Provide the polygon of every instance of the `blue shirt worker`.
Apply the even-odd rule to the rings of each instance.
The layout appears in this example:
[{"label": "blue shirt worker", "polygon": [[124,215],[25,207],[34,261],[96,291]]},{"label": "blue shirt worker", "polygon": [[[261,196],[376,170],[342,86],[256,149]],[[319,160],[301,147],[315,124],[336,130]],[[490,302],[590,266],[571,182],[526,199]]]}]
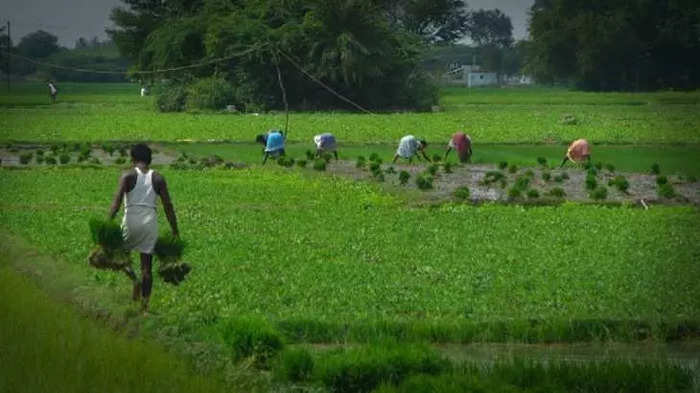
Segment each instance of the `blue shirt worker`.
[{"label": "blue shirt worker", "polygon": [[264,134],[258,134],[255,141],[265,146],[263,152],[263,165],[265,164],[269,156],[275,157],[284,156],[285,154],[285,137],[283,132],[278,130],[271,130]]}]

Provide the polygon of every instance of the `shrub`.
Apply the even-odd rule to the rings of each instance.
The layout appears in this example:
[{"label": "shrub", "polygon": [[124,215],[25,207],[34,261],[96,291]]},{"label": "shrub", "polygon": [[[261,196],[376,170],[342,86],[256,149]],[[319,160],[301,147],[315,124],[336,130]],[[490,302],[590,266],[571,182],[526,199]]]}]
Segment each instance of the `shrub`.
[{"label": "shrub", "polygon": [[215,76],[204,78],[199,78],[186,89],[185,105],[188,110],[206,109],[213,110],[219,110],[223,109],[234,101],[234,90],[231,84],[223,78]]},{"label": "shrub", "polygon": [[320,159],[320,158],[315,160],[313,165],[313,169],[320,171],[325,171],[326,169],[327,163],[324,159]]},{"label": "shrub", "polygon": [[70,155],[64,153],[59,156],[59,160],[61,164],[67,164],[70,160]]},{"label": "shrub", "polygon": [[364,156],[358,156],[356,163],[356,168],[364,168],[366,164],[366,161]]},{"label": "shrub", "polygon": [[452,165],[450,162],[446,162],[443,164],[443,168],[444,172],[448,174],[453,172],[452,169]]},{"label": "shrub", "polygon": [[113,220],[108,220],[95,218],[89,219],[89,226],[93,242],[108,251],[119,250],[123,249],[124,242],[122,232],[120,225]]},{"label": "shrub", "polygon": [[432,158],[432,162],[437,163],[441,161],[443,157],[438,154],[434,154]]},{"label": "shrub", "polygon": [[616,167],[615,169],[614,165],[608,163],[608,164],[605,165],[607,171],[610,172],[615,172]]},{"label": "shrub", "polygon": [[668,180],[666,176],[658,176],[657,175],[656,180],[657,185],[661,185],[669,183],[668,182]]},{"label": "shrub", "polygon": [[673,187],[670,183],[663,183],[665,184],[660,184],[657,189],[657,194],[662,197],[667,198],[672,198],[676,195],[675,191]]},{"label": "shrub", "polygon": [[503,170],[507,168],[508,167],[508,163],[506,161],[502,161],[498,164],[498,168],[501,170]]},{"label": "shrub", "polygon": [[404,170],[403,170],[399,172],[399,181],[401,185],[403,185],[407,184],[407,183],[410,178],[410,173]]},{"label": "shrub", "polygon": [[547,166],[547,159],[543,157],[538,157],[537,160],[538,164],[539,164],[543,166]]},{"label": "shrub", "polygon": [[508,197],[511,199],[519,198],[521,196],[522,192],[520,188],[513,186],[508,191]]},{"label": "shrub", "polygon": [[653,174],[657,174],[657,176],[660,172],[660,167],[658,163],[653,163],[651,167],[651,173]]},{"label": "shrub", "polygon": [[428,173],[421,173],[423,174],[419,174],[416,178],[416,184],[419,189],[424,190],[432,189],[433,187],[433,177]]},{"label": "shrub", "polygon": [[597,185],[597,181],[595,176],[590,174],[589,173],[586,177],[585,182],[586,189],[590,190],[594,190],[595,189]]},{"label": "shrub", "polygon": [[517,172],[518,170],[518,168],[515,164],[511,164],[508,168],[509,173],[513,174]]},{"label": "shrub", "polygon": [[253,357],[255,364],[259,366],[266,366],[268,361],[274,357],[283,348],[283,344],[280,334],[275,330],[264,320],[255,318],[241,318],[227,321],[221,325],[221,334],[224,341],[231,349],[236,360],[249,357]]},{"label": "shrub", "polygon": [[433,176],[437,173],[439,168],[438,165],[434,164],[430,165],[429,165],[427,169],[428,173]]},{"label": "shrub", "polygon": [[551,173],[547,172],[542,172],[541,176],[542,178],[545,182],[549,182],[551,179]]},{"label": "shrub", "polygon": [[308,381],[311,377],[313,372],[314,364],[313,358],[307,350],[303,348],[288,349],[281,352],[278,366],[274,370],[278,379],[283,380],[297,382]]},{"label": "shrub", "polygon": [[45,162],[49,165],[55,165],[57,162],[55,158],[56,157],[50,156],[48,157],[46,157]]},{"label": "shrub", "polygon": [[163,87],[155,101],[156,107],[160,112],[180,112],[185,109],[187,98],[187,90],[184,85],[172,83]]},{"label": "shrub", "polygon": [[297,166],[301,168],[305,168],[307,164],[307,161],[303,159],[301,159],[296,161]]},{"label": "shrub", "polygon": [[540,195],[538,191],[534,189],[531,189],[527,191],[527,197],[532,199],[539,198]]},{"label": "shrub", "polygon": [[554,187],[556,188],[552,188],[547,194],[547,195],[558,198],[562,198],[566,196],[566,195],[565,191],[562,188],[558,187]]},{"label": "shrub", "polygon": [[621,175],[618,175],[613,179],[609,181],[608,185],[610,186],[614,186],[620,191],[626,193],[629,187],[629,183],[625,177]]},{"label": "shrub", "polygon": [[468,187],[466,186],[460,186],[455,190],[453,194],[456,198],[460,200],[464,200],[468,199],[470,195],[470,191]]},{"label": "shrub", "polygon": [[589,195],[591,199],[598,200],[602,200],[607,198],[607,188],[604,186],[599,186],[592,190]]},{"label": "shrub", "polygon": [[22,154],[19,156],[19,160],[21,164],[27,165],[31,161],[33,157],[33,153],[28,153]]}]

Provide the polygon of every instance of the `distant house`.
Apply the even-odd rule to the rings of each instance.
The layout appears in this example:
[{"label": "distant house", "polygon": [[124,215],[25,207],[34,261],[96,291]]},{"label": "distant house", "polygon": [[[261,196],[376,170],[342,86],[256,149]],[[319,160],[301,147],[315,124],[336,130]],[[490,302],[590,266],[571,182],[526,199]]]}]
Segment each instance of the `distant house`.
[{"label": "distant house", "polygon": [[496,73],[490,72],[470,72],[466,75],[467,85],[469,87],[473,87],[494,85],[498,85],[498,78]]},{"label": "distant house", "polygon": [[499,82],[497,73],[483,70],[477,65],[452,65],[450,71],[444,75],[444,80],[449,84],[469,87],[492,86],[501,84],[514,85],[528,85],[532,84],[532,79],[524,75],[504,78]]}]

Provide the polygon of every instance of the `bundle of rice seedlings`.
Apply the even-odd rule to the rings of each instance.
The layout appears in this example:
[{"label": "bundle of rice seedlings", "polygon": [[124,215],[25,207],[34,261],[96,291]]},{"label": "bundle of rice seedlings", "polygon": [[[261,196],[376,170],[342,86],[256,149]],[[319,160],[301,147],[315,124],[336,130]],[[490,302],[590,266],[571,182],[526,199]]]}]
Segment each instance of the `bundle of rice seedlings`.
[{"label": "bundle of rice seedlings", "polygon": [[498,166],[499,168],[499,169],[503,170],[507,168],[508,167],[508,163],[505,161],[501,161],[503,162],[500,162]]},{"label": "bundle of rice seedlings", "polygon": [[602,200],[607,198],[607,188],[604,186],[597,186],[596,188],[591,191],[589,195],[591,199],[598,200]]},{"label": "bundle of rice seedlings", "polygon": [[392,166],[390,166],[384,171],[388,174],[395,174],[396,172],[395,168]]},{"label": "bundle of rice seedlings", "polygon": [[399,181],[401,185],[403,185],[407,184],[407,183],[410,178],[410,173],[404,170],[403,170],[399,172]]},{"label": "bundle of rice seedlings", "polygon": [[438,154],[434,154],[432,158],[432,162],[434,162],[436,163],[441,161],[442,157],[442,156]]},{"label": "bundle of rice seedlings", "polygon": [[374,152],[370,154],[369,159],[371,161],[379,161],[380,159],[379,155],[376,153]]},{"label": "bundle of rice seedlings", "polygon": [[468,199],[470,195],[470,191],[468,187],[466,186],[460,186],[455,190],[453,194],[456,198],[460,200],[464,200]]},{"label": "bundle of rice seedlings", "polygon": [[435,176],[437,173],[439,168],[438,165],[434,164],[428,166],[427,170],[430,174],[431,176]]},{"label": "bundle of rice seedlings", "polygon": [[509,173],[513,174],[517,172],[518,170],[518,169],[517,165],[513,164],[511,164],[508,168]]},{"label": "bundle of rice seedlings", "polygon": [[366,164],[366,161],[364,156],[358,156],[356,163],[356,168],[364,168]]},{"label": "bundle of rice seedlings", "polygon": [[59,156],[59,160],[61,164],[67,164],[70,160],[70,155],[64,153]]},{"label": "bundle of rice seedlings", "polygon": [[424,190],[432,189],[433,187],[433,177],[428,173],[421,173],[423,174],[419,174],[416,178],[416,184],[419,189]]},{"label": "bundle of rice seedlings", "polygon": [[547,194],[549,196],[555,197],[558,198],[562,198],[566,196],[566,194],[564,190],[560,187],[554,187],[556,188],[552,188]]},{"label": "bundle of rice seedlings", "polygon": [[313,168],[316,170],[321,171],[325,171],[327,162],[323,159],[317,159],[314,161]]},{"label": "bundle of rice seedlings", "polygon": [[301,168],[305,168],[307,164],[307,160],[301,159],[296,161],[297,166]]},{"label": "bundle of rice seedlings", "polygon": [[185,247],[185,243],[181,239],[170,234],[159,236],[154,249],[154,252],[160,263],[158,270],[158,274],[164,281],[174,285],[177,285],[184,280],[186,275],[191,271],[191,267],[186,262],[182,262],[181,258]]},{"label": "bundle of rice seedlings", "polygon": [[547,159],[544,157],[538,157],[537,160],[538,164],[539,164],[543,166],[547,166]]},{"label": "bundle of rice seedlings", "polygon": [[88,261],[90,265],[98,269],[123,270],[131,264],[128,251],[124,250],[124,242],[120,226],[115,221],[94,218],[89,221],[89,226],[92,239],[96,246],[91,252],[88,257]]},{"label": "bundle of rice seedlings", "polygon": [[660,167],[658,163],[653,163],[651,167],[651,173],[653,174],[657,174],[657,176],[660,172]]},{"label": "bundle of rice seedlings", "polygon": [[19,160],[21,164],[26,165],[31,161],[33,157],[33,153],[28,153],[22,154],[19,156]]},{"label": "bundle of rice seedlings", "polygon": [[313,161],[315,158],[315,154],[310,150],[306,150],[305,154],[308,161]]},{"label": "bundle of rice seedlings", "polygon": [[629,187],[629,183],[627,179],[623,176],[619,175],[612,179],[608,182],[609,187],[610,186],[614,186],[620,191],[624,193],[626,193]]},{"label": "bundle of rice seedlings", "polygon": [[448,174],[453,172],[452,169],[452,165],[450,162],[446,162],[443,164],[443,168],[444,172]]}]

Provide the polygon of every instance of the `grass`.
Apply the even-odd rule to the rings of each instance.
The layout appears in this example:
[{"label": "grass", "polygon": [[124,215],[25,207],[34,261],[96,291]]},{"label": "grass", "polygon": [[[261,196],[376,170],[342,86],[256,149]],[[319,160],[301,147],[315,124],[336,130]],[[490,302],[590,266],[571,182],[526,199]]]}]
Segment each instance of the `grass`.
[{"label": "grass", "polygon": [[[524,210],[517,207],[449,205],[430,210],[406,208],[399,198],[381,193],[371,185],[290,171],[273,166],[258,170],[191,172],[163,171],[176,204],[183,238],[189,243],[184,258],[193,264],[193,274],[177,289],[156,281],[151,307],[161,313],[157,320],[179,332],[196,332],[231,317],[262,316],[293,341],[367,340],[383,335],[438,341],[526,341],[661,338],[700,330],[700,291],[694,280],[700,273],[694,257],[698,251],[698,209],[690,207],[658,207],[649,211],[565,204],[558,207],[535,207]],[[76,236],[73,228],[83,227],[87,218],[106,210],[120,172],[116,169],[35,169],[30,178],[22,171],[3,171],[0,190],[0,223],[56,256],[61,257],[95,277],[94,285],[127,285],[123,276],[89,269],[83,262],[91,247],[90,236]],[[453,245],[458,240],[471,246],[467,255],[456,252]],[[586,226],[571,226],[570,222],[587,222]]]},{"label": "grass", "polygon": [[[331,130],[342,143],[382,142],[395,143],[408,132],[426,137],[430,141],[447,141],[454,130],[465,129],[476,143],[565,143],[584,135],[592,143],[700,143],[700,133],[695,125],[700,117],[698,109],[699,93],[664,93],[620,95],[613,93],[583,93],[552,89],[521,89],[517,92],[503,92],[499,95],[491,90],[445,89],[441,98],[445,111],[434,113],[397,113],[370,115],[338,112],[302,112],[290,114],[290,142],[310,141],[319,130]],[[219,113],[180,113],[162,114],[154,111],[153,97],[139,97],[137,84],[90,85],[84,84],[62,84],[58,104],[49,106],[44,87],[18,84],[9,94],[4,89],[0,95],[0,128],[5,130],[1,140],[50,141],[66,140],[73,141],[141,140],[175,141],[180,139],[250,141],[262,130],[279,127],[285,122],[284,112],[239,115]],[[578,120],[578,125],[560,124],[565,114],[574,114]]]},{"label": "grass", "polygon": [[2,329],[0,336],[0,363],[4,364],[0,369],[1,390],[15,393],[44,391],[61,392],[80,392],[113,391],[117,385],[120,392],[164,391],[175,392],[225,392],[224,386],[214,378],[194,374],[184,362],[157,345],[139,340],[132,340],[115,334],[95,322],[83,317],[70,306],[51,299],[26,278],[4,266],[0,266],[0,325]]}]

